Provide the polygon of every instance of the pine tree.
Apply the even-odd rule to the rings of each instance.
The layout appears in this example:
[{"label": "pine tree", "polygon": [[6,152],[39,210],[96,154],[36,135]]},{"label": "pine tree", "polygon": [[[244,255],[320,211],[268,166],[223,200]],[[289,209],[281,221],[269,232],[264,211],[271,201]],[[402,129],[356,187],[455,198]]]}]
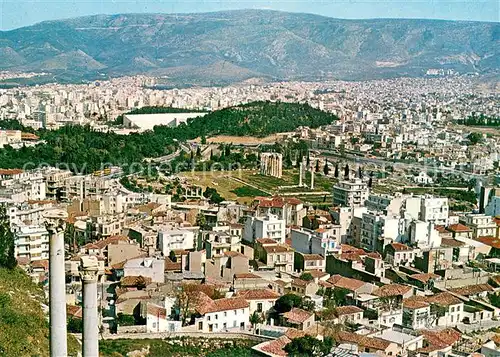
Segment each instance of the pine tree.
[{"label": "pine tree", "polygon": [[373,182],[372,176],[371,178],[370,176],[368,183],[368,187],[371,188],[372,188]]},{"label": "pine tree", "polygon": [[309,170],[310,164],[310,159],[309,152],[307,156],[306,166]]},{"label": "pine tree", "polygon": [[330,171],[330,169],[328,165],[328,160],[326,160],[325,165],[323,169],[324,174],[326,175],[324,176],[328,176],[328,175]]},{"label": "pine tree", "polygon": [[0,267],[11,269],[15,268],[17,264],[16,257],[15,259],[14,235],[10,228],[10,224],[6,206],[2,205],[0,208]]},{"label": "pine tree", "polygon": [[349,173],[350,171],[349,166],[347,163],[344,169],[344,177],[346,180],[349,179]]},{"label": "pine tree", "polygon": [[210,160],[213,161],[214,157],[213,148],[210,153]]},{"label": "pine tree", "polygon": [[302,165],[303,158],[301,154],[302,153],[299,153],[297,159],[296,164],[297,168],[300,168],[301,163]]},{"label": "pine tree", "polygon": [[361,166],[358,166],[358,177],[361,179],[363,175],[362,171]]},{"label": "pine tree", "polygon": [[197,158],[201,158],[201,148],[199,146],[197,147],[196,156]]},{"label": "pine tree", "polygon": [[319,160],[316,160],[315,172],[319,172],[320,169],[319,164]]},{"label": "pine tree", "polygon": [[337,163],[336,162],[334,174],[335,178],[338,178],[339,176],[339,164]]}]

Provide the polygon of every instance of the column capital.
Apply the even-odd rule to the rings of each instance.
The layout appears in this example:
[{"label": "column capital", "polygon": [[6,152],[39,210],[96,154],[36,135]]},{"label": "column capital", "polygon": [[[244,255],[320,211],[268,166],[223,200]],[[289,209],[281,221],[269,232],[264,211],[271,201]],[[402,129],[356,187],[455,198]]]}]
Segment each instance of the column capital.
[{"label": "column capital", "polygon": [[81,258],[80,271],[80,275],[83,281],[86,282],[97,282],[98,272],[99,270],[98,261],[97,257],[93,256],[82,256]]},{"label": "column capital", "polygon": [[81,278],[84,283],[88,283],[97,282],[98,275],[98,271],[97,270],[83,269],[85,270],[81,270],[80,273]]}]

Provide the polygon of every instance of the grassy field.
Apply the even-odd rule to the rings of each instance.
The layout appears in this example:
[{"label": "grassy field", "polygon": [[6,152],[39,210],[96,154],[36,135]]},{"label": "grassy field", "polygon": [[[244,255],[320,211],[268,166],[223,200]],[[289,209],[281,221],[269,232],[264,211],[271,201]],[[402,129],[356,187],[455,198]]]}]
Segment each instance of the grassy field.
[{"label": "grassy field", "polygon": [[[282,192],[312,192],[309,188],[301,187],[303,188],[282,187],[285,186],[293,186],[299,184],[299,172],[296,168],[292,170],[283,170],[282,178],[278,178],[265,176],[259,174],[254,171],[247,171],[242,173],[241,180],[258,187],[262,190],[269,191],[278,194]],[[331,191],[334,181],[317,172],[315,175],[315,187],[313,192],[320,191]],[[303,184],[309,185],[311,180],[311,176],[310,172],[306,172]]]},{"label": "grassy field", "polygon": [[193,338],[183,344],[184,341],[176,341],[174,342],[166,340],[105,340],[100,342],[100,352],[102,357],[124,357],[135,351],[149,351],[145,356],[152,357],[195,357],[224,357],[228,356],[239,357],[251,357],[256,356],[250,347],[254,344],[249,341],[234,341],[235,345],[230,341],[224,341],[222,349],[220,343],[207,344],[205,339],[199,339]]},{"label": "grassy field", "polygon": [[[296,193],[298,197],[303,192],[331,192],[334,181],[321,174],[315,174],[315,187],[312,191],[307,187],[286,187],[291,186],[298,185],[299,181],[299,171],[295,169],[293,170],[284,170],[282,178],[278,178],[260,175],[254,170],[243,170],[228,172],[184,172],[180,174],[183,177],[187,178],[190,183],[200,186],[204,188],[209,187],[215,188],[223,197],[229,200],[236,200],[242,203],[246,203],[256,196],[264,196]],[[310,184],[310,174],[308,171],[305,176],[304,183]]]},{"label": "grassy field", "polygon": [[236,200],[239,202],[243,203],[247,201],[242,195],[245,189],[252,189],[248,186],[231,178],[232,177],[239,178],[240,176],[239,172],[223,172],[219,171],[211,172],[194,172],[185,172],[178,174],[182,177],[187,178],[190,183],[196,185],[204,187],[202,188],[210,187],[215,188],[225,199],[232,200]]}]

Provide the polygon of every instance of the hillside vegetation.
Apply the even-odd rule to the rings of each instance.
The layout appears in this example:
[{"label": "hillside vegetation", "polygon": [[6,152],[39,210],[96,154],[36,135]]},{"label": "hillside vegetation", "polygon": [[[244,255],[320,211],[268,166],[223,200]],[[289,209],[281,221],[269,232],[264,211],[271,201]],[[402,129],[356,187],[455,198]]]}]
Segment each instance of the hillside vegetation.
[{"label": "hillside vegetation", "polygon": [[[203,117],[191,119],[175,128],[163,126],[158,126],[152,131],[127,135],[119,135],[111,132],[107,133],[94,131],[89,126],[66,126],[54,131],[41,130],[34,132],[45,142],[34,147],[24,147],[18,150],[8,146],[0,150],[0,168],[21,168],[30,169],[44,165],[56,166],[76,172],[89,173],[102,168],[103,164],[124,166],[142,162],[144,158],[164,156],[176,150],[176,140],[183,141],[213,135],[264,136],[274,133],[293,130],[300,126],[308,126],[314,128],[331,123],[337,118],[333,115],[313,108],[305,104],[262,102],[256,102],[212,112]],[[24,130],[16,121],[4,122],[4,125]]]},{"label": "hillside vegetation", "polygon": [[42,310],[40,303],[44,301],[44,296],[43,291],[34,284],[28,276],[18,269],[10,270],[0,267],[0,356],[49,356],[49,332],[47,319]]}]

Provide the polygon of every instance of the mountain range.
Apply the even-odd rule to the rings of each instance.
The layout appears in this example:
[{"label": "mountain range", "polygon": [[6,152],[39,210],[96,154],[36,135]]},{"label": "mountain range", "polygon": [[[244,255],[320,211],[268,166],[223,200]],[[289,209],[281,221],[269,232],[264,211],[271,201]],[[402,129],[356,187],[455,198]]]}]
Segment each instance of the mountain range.
[{"label": "mountain range", "polygon": [[174,82],[213,84],[236,82],[251,78],[287,80],[306,80],[336,78],[351,80],[424,75],[429,68],[453,69],[459,72],[491,72],[500,69],[500,23],[405,19],[346,20],[308,14],[280,12],[267,10],[240,10],[222,12],[187,14],[129,14],[86,16],[72,19],[42,22],[32,26],[0,32],[0,70],[33,71],[45,71],[65,79],[78,79],[102,76],[116,76],[144,73],[168,78]]}]

